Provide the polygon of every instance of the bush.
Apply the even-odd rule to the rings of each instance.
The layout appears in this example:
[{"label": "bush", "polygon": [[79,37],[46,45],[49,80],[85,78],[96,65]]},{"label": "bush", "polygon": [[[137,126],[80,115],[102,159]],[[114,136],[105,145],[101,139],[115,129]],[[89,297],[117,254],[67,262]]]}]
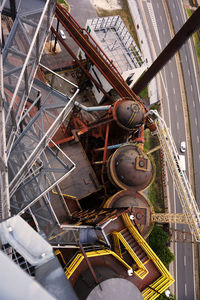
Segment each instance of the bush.
[{"label": "bush", "polygon": [[157,255],[166,267],[168,268],[170,263],[175,259],[175,256],[174,255],[167,246],[167,244],[169,240],[169,236],[167,232],[163,230],[163,228],[159,226],[155,225],[149,237],[149,244],[152,249]]},{"label": "bush", "polygon": [[164,246],[165,248],[168,241],[169,241],[169,237],[168,233],[164,231],[162,227],[155,225],[149,237],[149,243],[154,252],[155,252],[163,248]]}]

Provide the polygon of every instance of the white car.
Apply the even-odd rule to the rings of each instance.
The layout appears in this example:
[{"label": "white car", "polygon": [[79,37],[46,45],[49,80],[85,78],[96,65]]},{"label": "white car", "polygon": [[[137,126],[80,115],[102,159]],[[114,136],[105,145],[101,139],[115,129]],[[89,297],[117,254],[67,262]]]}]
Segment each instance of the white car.
[{"label": "white car", "polygon": [[66,38],[66,37],[63,30],[59,30],[59,33],[63,40],[67,39]]},{"label": "white car", "polygon": [[183,154],[186,150],[186,142],[184,141],[181,142],[180,150]]}]

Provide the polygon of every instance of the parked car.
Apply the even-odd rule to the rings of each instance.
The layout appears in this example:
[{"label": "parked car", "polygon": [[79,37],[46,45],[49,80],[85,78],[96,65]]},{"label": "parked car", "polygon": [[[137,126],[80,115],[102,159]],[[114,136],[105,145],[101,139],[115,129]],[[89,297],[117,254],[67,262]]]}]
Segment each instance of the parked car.
[{"label": "parked car", "polygon": [[181,142],[180,150],[183,154],[186,150],[186,142],[184,141]]},{"label": "parked car", "polygon": [[67,39],[66,38],[65,34],[63,30],[59,30],[59,33],[63,40]]}]

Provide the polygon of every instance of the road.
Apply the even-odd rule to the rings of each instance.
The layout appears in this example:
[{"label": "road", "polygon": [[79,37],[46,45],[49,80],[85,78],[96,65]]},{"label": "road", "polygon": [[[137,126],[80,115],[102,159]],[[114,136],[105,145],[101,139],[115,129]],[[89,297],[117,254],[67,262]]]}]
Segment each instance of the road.
[{"label": "road", "polygon": [[[160,72],[161,81],[162,99],[164,115],[167,124],[171,131],[178,149],[182,140],[186,140],[186,132],[183,117],[183,107],[180,86],[175,57],[173,57]],[[175,243],[175,252],[176,258],[174,271],[176,280],[175,289],[175,293],[178,299],[195,299],[193,273],[193,248],[191,244]],[[143,6],[151,35],[154,42],[154,46],[157,57],[163,48],[167,45],[171,38],[168,22],[163,4],[163,1],[156,0],[152,1],[143,1]],[[187,99],[192,99],[189,103],[189,111],[191,119],[192,137],[193,144],[199,143],[198,126],[199,96],[198,98],[196,79],[195,80],[194,62],[191,57],[191,46],[186,43],[181,50],[181,60],[184,73],[185,84],[187,92]],[[183,9],[181,5],[181,1],[168,1],[174,27],[177,32],[185,21]],[[169,197],[172,212],[182,212],[182,208],[173,184],[172,178],[168,175]],[[195,160],[199,161],[200,156],[198,147],[193,147]],[[174,229],[189,231],[188,227],[185,225],[174,225]],[[197,169],[195,172],[195,176],[199,169],[200,169],[197,162]],[[188,160],[186,165],[188,171]],[[195,180],[199,180],[198,175]]]}]

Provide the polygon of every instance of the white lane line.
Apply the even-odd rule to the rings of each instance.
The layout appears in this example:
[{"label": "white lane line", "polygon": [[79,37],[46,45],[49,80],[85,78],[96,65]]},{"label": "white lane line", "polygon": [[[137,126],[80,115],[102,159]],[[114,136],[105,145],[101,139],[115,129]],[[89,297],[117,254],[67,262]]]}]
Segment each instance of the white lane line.
[{"label": "white lane line", "polygon": [[199,143],[199,136],[197,136],[197,143]]},{"label": "white lane line", "polygon": [[[187,56],[185,54],[185,58],[187,62]],[[189,70],[188,69],[188,71],[189,71]]]},{"label": "white lane line", "polygon": [[177,104],[175,104],[175,108],[176,112],[178,109],[177,108]]},{"label": "white lane line", "polygon": [[173,73],[171,71],[171,77],[173,80]]},{"label": "white lane line", "polygon": [[159,9],[159,3],[157,1],[157,6]]},{"label": "white lane line", "polygon": [[197,79],[198,78],[197,73],[196,66],[194,58],[193,48],[191,40],[189,39],[188,41],[191,54],[190,56],[191,56],[193,62],[194,76],[196,83],[197,90],[198,94],[199,104],[200,102],[200,94],[199,85]]},{"label": "white lane line", "polygon": [[173,86],[173,92],[175,95],[175,88]]},{"label": "white lane line", "polygon": [[184,256],[184,266],[186,266],[186,256]]},{"label": "white lane line", "polygon": [[179,122],[177,122],[177,128],[179,131]]},{"label": "white lane line", "polygon": [[178,22],[178,16],[176,14],[176,18]]},{"label": "white lane line", "polygon": [[197,118],[195,116],[195,123],[197,127]]},{"label": "white lane line", "polygon": [[163,27],[163,33],[165,36],[165,29]]},{"label": "white lane line", "polygon": [[187,296],[187,284],[185,282],[185,296]]},{"label": "white lane line", "polygon": [[195,103],[193,99],[193,106],[195,109]]},{"label": "white lane line", "polygon": [[162,16],[160,14],[160,19],[162,23]]},{"label": "white lane line", "polygon": [[190,72],[188,68],[188,73],[190,77]]},{"label": "white lane line", "polygon": [[173,8],[175,8],[174,2],[173,4]]},{"label": "white lane line", "polygon": [[193,88],[191,83],[191,91],[193,91]]},{"label": "white lane line", "polygon": [[200,153],[199,155],[199,161],[200,159]]}]

